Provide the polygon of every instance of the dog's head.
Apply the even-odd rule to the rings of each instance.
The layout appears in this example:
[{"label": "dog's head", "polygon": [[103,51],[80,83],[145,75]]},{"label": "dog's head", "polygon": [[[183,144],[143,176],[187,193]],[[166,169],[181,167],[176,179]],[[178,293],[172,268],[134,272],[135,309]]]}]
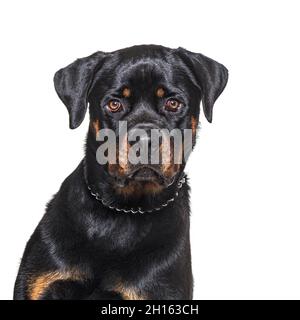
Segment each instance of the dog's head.
[{"label": "dog's head", "polygon": [[[184,145],[176,149],[173,142],[169,148],[165,148],[164,140],[160,138],[154,149],[158,148],[159,159],[158,163],[131,163],[128,159],[129,151],[134,145],[128,138],[128,134],[120,135],[120,123],[126,123],[128,133],[143,129],[145,134],[139,137],[149,147],[148,152],[153,146],[151,133],[155,129],[166,129],[170,132],[174,129],[178,129],[182,132],[186,129],[191,129],[192,144],[194,144],[200,109],[200,100],[202,102],[204,113],[208,121],[212,121],[213,106],[216,100],[223,90],[227,82],[228,73],[226,68],[217,62],[201,54],[190,52],[182,48],[174,49],[153,45],[144,45],[127,48],[110,53],[98,52],[85,58],[79,59],[56,73],[54,80],[55,88],[60,98],[69,110],[70,128],[77,128],[83,120],[89,103],[90,117],[90,126],[87,144],[87,157],[96,159],[97,147],[105,142],[95,140],[101,129],[112,129],[116,134],[117,145],[115,149],[116,157],[116,163],[94,164],[94,172],[104,172],[117,192],[128,195],[146,192],[155,193],[159,192],[170,185],[182,171],[185,163],[183,155]],[[175,161],[177,151],[180,155],[181,162]],[[163,161],[163,153],[167,153],[167,161]]]}]

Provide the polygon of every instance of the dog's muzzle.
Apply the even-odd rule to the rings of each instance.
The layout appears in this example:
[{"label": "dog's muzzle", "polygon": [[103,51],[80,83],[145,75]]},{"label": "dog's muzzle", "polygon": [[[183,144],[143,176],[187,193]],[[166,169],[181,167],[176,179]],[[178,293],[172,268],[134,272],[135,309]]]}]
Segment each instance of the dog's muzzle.
[{"label": "dog's muzzle", "polygon": [[[123,144],[121,143],[122,151],[119,150],[118,165],[116,166],[109,166],[110,175],[114,177],[117,181],[119,186],[123,186],[132,181],[138,182],[142,184],[150,182],[159,184],[163,187],[167,187],[173,183],[176,175],[179,171],[180,165],[173,163],[174,157],[174,147],[170,142],[167,153],[165,150],[166,146],[165,140],[161,136],[152,134],[153,128],[157,133],[160,129],[151,124],[139,124],[130,130],[126,139],[123,137],[119,137]],[[126,164],[123,163],[126,156]]]}]

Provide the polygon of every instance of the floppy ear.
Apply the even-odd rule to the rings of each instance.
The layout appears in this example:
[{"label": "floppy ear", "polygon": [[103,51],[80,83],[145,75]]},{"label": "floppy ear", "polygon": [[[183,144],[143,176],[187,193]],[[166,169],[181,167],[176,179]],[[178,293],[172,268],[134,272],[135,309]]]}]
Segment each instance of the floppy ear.
[{"label": "floppy ear", "polygon": [[178,52],[182,59],[189,68],[194,76],[197,85],[201,91],[203,110],[204,108],[204,113],[208,121],[212,122],[213,105],[226,86],[228,79],[228,71],[225,66],[199,53],[194,53],[187,50],[183,48],[178,48]]},{"label": "floppy ear", "polygon": [[59,97],[66,106],[69,113],[69,125],[71,129],[77,128],[83,120],[86,112],[88,95],[92,84],[95,73],[102,64],[105,53],[101,52],[97,52],[85,58],[78,59],[66,67],[61,69],[55,73],[54,82],[55,89]]}]

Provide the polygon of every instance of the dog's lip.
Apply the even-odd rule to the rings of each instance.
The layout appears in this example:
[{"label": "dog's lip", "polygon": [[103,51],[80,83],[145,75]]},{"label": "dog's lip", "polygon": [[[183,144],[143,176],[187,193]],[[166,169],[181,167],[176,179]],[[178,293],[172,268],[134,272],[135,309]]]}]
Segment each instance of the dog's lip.
[{"label": "dog's lip", "polygon": [[165,179],[159,171],[149,166],[142,166],[132,171],[127,177],[128,179],[132,179],[136,181],[154,181],[158,182],[163,183]]},{"label": "dog's lip", "polygon": [[115,176],[115,182],[119,187],[123,187],[129,183],[130,181],[134,181],[142,183],[149,183],[147,182],[157,183],[165,187],[168,187],[173,184],[176,178],[177,173],[172,177],[169,178],[164,176],[161,171],[157,168],[153,166],[146,165],[142,165],[132,169],[126,176],[120,177]]}]

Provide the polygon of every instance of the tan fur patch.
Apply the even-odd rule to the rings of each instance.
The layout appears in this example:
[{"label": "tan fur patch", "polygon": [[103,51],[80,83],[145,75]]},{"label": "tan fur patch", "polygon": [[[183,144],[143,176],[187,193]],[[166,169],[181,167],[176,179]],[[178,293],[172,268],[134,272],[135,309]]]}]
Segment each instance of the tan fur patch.
[{"label": "tan fur patch", "polygon": [[193,135],[195,136],[197,128],[197,120],[193,115],[191,118],[191,127]]},{"label": "tan fur patch", "polygon": [[93,120],[92,125],[93,126],[96,136],[97,134],[100,129],[100,121],[98,119],[94,121]]},{"label": "tan fur patch", "polygon": [[172,166],[172,162],[171,145],[168,143],[162,143],[159,148],[162,160],[162,165],[161,165],[163,174],[164,173],[167,173],[168,169],[169,171],[171,166]]},{"label": "tan fur patch", "polygon": [[176,173],[177,172],[178,172],[180,168],[180,164],[170,164],[168,165],[163,165],[162,169],[164,173],[165,177],[172,178]]},{"label": "tan fur patch", "polygon": [[116,187],[116,192],[119,194],[125,196],[123,197],[128,197],[134,194],[135,194],[136,197],[140,196],[140,185],[138,189],[137,186],[135,182],[133,181],[134,182],[129,182],[128,185],[127,185],[123,187]]},{"label": "tan fur patch", "polygon": [[131,96],[131,90],[130,89],[126,87],[126,88],[123,89],[122,93],[123,97],[128,98]]},{"label": "tan fur patch", "polygon": [[144,189],[144,193],[151,194],[155,194],[161,191],[163,187],[158,183],[154,182],[150,182],[146,184],[145,183]]},{"label": "tan fur patch", "polygon": [[156,91],[156,93],[157,97],[161,98],[164,97],[165,93],[165,90],[162,88],[158,88]]},{"label": "tan fur patch", "polygon": [[45,291],[50,285],[56,281],[61,280],[82,280],[82,277],[78,271],[67,271],[65,272],[56,271],[52,272],[44,273],[38,276],[30,278],[29,280],[28,287],[28,295],[30,300],[38,300]]},{"label": "tan fur patch", "polygon": [[135,181],[130,181],[128,185],[124,187],[116,187],[116,192],[121,195],[128,197],[133,195],[136,197],[138,197],[144,194],[155,194],[161,191],[163,187],[158,183],[154,182],[148,182],[144,184],[142,188],[141,189],[141,184]]},{"label": "tan fur patch", "polygon": [[108,170],[110,174],[114,175],[118,174],[122,176],[126,175],[127,172],[129,168],[128,162],[128,158],[129,148],[130,146],[127,140],[127,135],[124,135],[124,138],[120,141],[120,145],[118,149],[116,150],[117,154],[116,153],[117,163],[108,163]]},{"label": "tan fur patch", "polygon": [[124,135],[124,137],[120,144],[120,148],[118,152],[118,156],[119,164],[120,169],[124,171],[125,172],[127,172],[128,168],[128,155],[130,146],[128,142],[127,135]]},{"label": "tan fur patch", "polygon": [[124,300],[146,300],[146,298],[137,290],[133,288],[126,287],[121,283],[119,283],[114,289],[114,291],[120,294]]},{"label": "tan fur patch", "polygon": [[[177,150],[178,154],[175,158],[174,151],[175,153],[174,146],[170,143],[164,143],[160,145],[160,152],[162,156],[162,162],[161,169],[165,176],[170,178],[172,177],[179,171],[180,167],[180,163],[182,163],[183,157],[183,149],[181,145]],[[174,162],[176,161],[177,163]]]}]

